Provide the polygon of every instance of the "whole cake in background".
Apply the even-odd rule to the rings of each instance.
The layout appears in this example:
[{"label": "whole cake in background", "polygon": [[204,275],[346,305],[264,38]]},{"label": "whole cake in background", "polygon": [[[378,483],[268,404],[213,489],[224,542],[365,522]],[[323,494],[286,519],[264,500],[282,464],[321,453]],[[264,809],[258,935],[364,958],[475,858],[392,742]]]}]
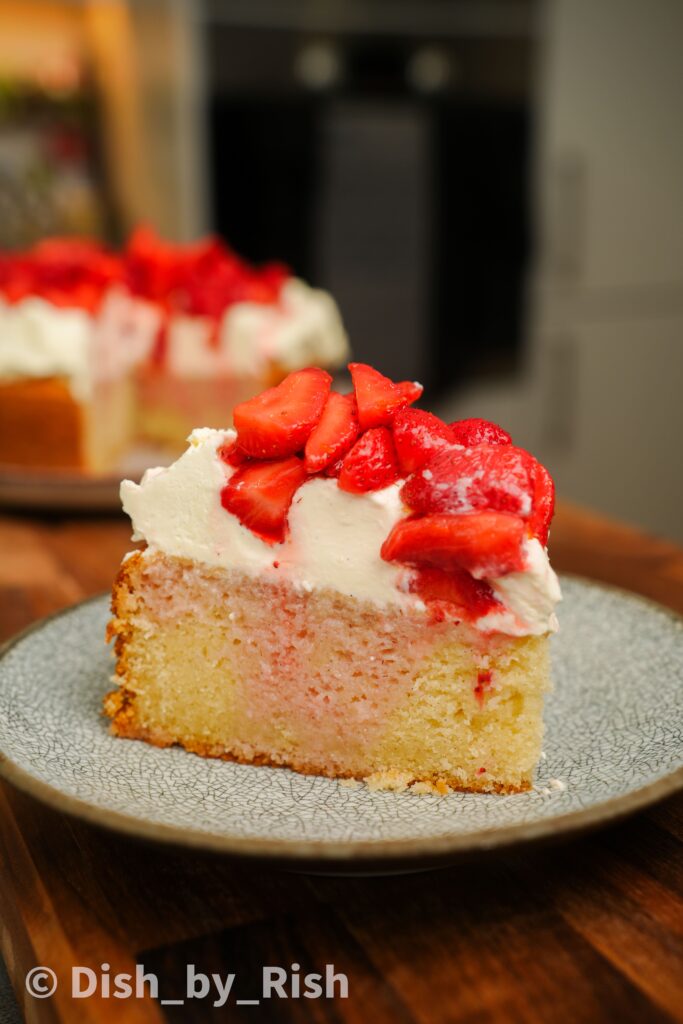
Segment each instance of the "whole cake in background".
[{"label": "whole cake in background", "polygon": [[149,470],[140,484],[123,481],[122,502],[145,549],[125,557],[115,584],[109,636],[116,638],[118,688],[104,702],[115,734],[160,745],[180,744],[197,754],[258,764],[283,765],[305,773],[367,780],[371,785],[427,792],[457,790],[515,792],[529,788],[541,750],[543,697],[550,685],[549,636],[558,627],[554,610],[561,593],[545,549],[554,506],[554,486],[548,471],[498,426],[479,419],[448,424],[412,405],[423,389],[412,382],[395,383],[367,365],[351,363],[354,391],[346,396],[331,390],[331,377],[320,367],[293,372],[281,384],[234,408],[234,429],[195,429],[186,452],[171,467]]},{"label": "whole cake in background", "polygon": [[51,240],[40,243],[28,252],[0,256],[0,466],[41,467],[105,472],[123,456],[134,436],[135,422],[134,369],[151,352],[160,322],[159,312],[152,305],[134,298],[126,287],[124,260],[95,243],[71,240]]},{"label": "whole cake in background", "polygon": [[[135,442],[148,442],[178,454],[195,422],[219,426],[234,405],[282,379],[287,372],[316,361],[331,369],[343,363],[349,347],[336,305],[330,296],[299,281],[279,264],[254,269],[215,237],[184,246],[162,242],[148,228],[139,228],[120,256],[91,241],[50,239],[23,253],[7,253],[0,257],[0,466],[42,467],[100,473],[115,470]],[[50,422],[50,445],[34,427],[42,421]]]}]

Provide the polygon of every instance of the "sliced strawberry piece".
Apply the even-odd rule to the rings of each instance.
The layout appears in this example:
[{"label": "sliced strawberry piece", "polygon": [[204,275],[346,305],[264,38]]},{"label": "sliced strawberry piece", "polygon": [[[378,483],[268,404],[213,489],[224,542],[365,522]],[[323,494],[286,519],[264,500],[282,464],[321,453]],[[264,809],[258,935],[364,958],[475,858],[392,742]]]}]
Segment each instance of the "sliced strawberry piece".
[{"label": "sliced strawberry piece", "polygon": [[496,424],[484,419],[474,418],[468,418],[450,424],[456,443],[466,446],[472,446],[481,444],[494,445],[507,445],[512,443],[512,439],[509,433]]},{"label": "sliced strawberry piece", "polygon": [[309,436],[305,446],[305,464],[309,473],[318,473],[325,469],[346,454],[358,436],[359,429],[354,395],[344,395],[331,391],[329,395],[320,419]]},{"label": "sliced strawberry piece", "polygon": [[549,528],[554,514],[555,498],[555,487],[554,482],[548,470],[540,463],[536,462],[533,502],[533,510],[528,523],[531,534],[537,537],[543,546],[547,545]]},{"label": "sliced strawberry piece", "polygon": [[276,543],[285,540],[287,525],[287,514],[296,490],[308,478],[302,459],[293,457],[287,459],[268,462],[250,462],[235,471],[221,492],[221,505],[229,512],[236,516],[242,524],[268,543]]},{"label": "sliced strawberry piece", "polygon": [[527,518],[531,515],[534,489],[535,459],[524,450],[511,446],[493,446],[480,445],[470,448],[455,447],[439,452],[407,480],[401,492],[404,502],[414,511],[420,513],[466,513],[486,509],[507,512]]},{"label": "sliced strawberry piece", "polygon": [[420,410],[405,408],[397,411],[392,423],[393,436],[400,467],[404,473],[412,473],[423,465],[437,452],[453,445],[453,437],[449,426],[433,414]]},{"label": "sliced strawberry piece", "polygon": [[377,490],[393,483],[399,477],[399,469],[391,433],[385,426],[368,430],[364,433],[344,459],[338,481],[338,486],[343,490],[353,493],[361,493]]},{"label": "sliced strawberry piece", "polygon": [[325,470],[324,469],[324,474],[326,477],[337,478],[339,477],[343,466],[344,461],[343,457],[335,462],[327,466]]},{"label": "sliced strawberry piece", "polygon": [[225,444],[218,448],[218,454],[221,460],[227,464],[236,467],[242,465],[248,458],[240,448],[237,439],[233,441]]},{"label": "sliced strawberry piece", "polygon": [[309,368],[289,374],[278,386],[266,390],[251,400],[239,404],[234,408],[233,417],[238,434],[238,445],[244,453],[253,458],[268,459],[292,455],[301,450],[321,415],[330,390],[331,378],[326,371],[316,368]]},{"label": "sliced strawberry piece", "polygon": [[408,381],[404,381],[396,384],[396,386],[402,394],[407,400],[408,405],[410,405],[422,396],[424,389],[423,385],[418,382]]},{"label": "sliced strawberry piece", "polygon": [[399,386],[370,366],[360,363],[351,363],[348,367],[352,377],[357,404],[358,418],[361,431],[389,424],[394,413],[408,404],[409,398],[401,392]]},{"label": "sliced strawberry piece", "polygon": [[434,515],[400,521],[392,530],[381,549],[381,556],[384,560],[401,562],[419,567],[430,566],[446,570],[465,569],[478,579],[501,576],[522,569],[524,565],[522,546],[524,535],[524,523],[519,517],[500,512],[487,511],[465,515]]},{"label": "sliced strawberry piece", "polygon": [[489,584],[484,580],[475,579],[470,573],[462,569],[454,568],[448,571],[436,568],[422,568],[415,571],[409,585],[410,592],[415,593],[434,610],[440,610],[443,605],[449,605],[451,614],[455,613],[461,618],[473,621],[501,607],[501,603],[496,598]]}]

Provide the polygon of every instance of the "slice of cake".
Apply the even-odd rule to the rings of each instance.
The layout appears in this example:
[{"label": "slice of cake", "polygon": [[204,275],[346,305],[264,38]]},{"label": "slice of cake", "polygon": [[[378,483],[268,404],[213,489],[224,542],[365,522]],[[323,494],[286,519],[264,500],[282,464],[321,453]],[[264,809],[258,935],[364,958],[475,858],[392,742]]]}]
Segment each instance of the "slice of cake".
[{"label": "slice of cake", "polygon": [[350,364],[355,390],[348,396],[330,390],[330,376],[320,368],[300,371],[234,410],[235,430],[195,430],[186,453],[169,468],[149,471],[140,484],[122,483],[122,502],[146,548],[125,558],[115,584],[110,635],[116,638],[118,688],[105,699],[114,734],[160,745],[179,744],[197,754],[251,763],[288,766],[301,772],[368,780],[373,785],[443,792],[450,788],[509,793],[529,788],[541,748],[543,698],[550,685],[549,634],[557,628],[554,608],[561,595],[545,549],[554,500],[552,479],[544,468],[496,425],[474,419],[449,425],[411,405],[422,393],[419,384],[393,382],[364,364]]},{"label": "slice of cake", "polygon": [[163,242],[147,228],[140,228],[132,235],[125,254],[129,285],[133,293],[157,304],[164,317],[154,353],[138,373],[140,427],[144,437],[178,453],[184,449],[188,434],[199,421],[205,426],[222,426],[233,407],[271,385],[278,383],[288,372],[317,363],[329,369],[339,367],[348,356],[348,343],[336,304],[329,294],[292,277],[283,265],[270,264],[258,269],[248,264],[215,237],[184,245]]},{"label": "slice of cake", "polygon": [[112,470],[135,436],[134,367],[150,355],[159,326],[159,313],[152,305],[131,296],[125,285],[124,267],[120,258],[93,242],[54,239],[39,244],[27,252],[4,255],[0,260],[0,465],[98,472]]}]

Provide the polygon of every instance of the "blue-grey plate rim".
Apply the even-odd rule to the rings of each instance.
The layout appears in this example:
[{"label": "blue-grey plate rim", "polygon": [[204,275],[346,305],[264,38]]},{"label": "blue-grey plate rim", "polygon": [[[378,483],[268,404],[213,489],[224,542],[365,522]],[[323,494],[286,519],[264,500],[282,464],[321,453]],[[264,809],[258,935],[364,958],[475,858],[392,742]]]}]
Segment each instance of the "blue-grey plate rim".
[{"label": "blue-grey plate rim", "polygon": [[[88,803],[36,778],[12,761],[0,749],[0,777],[17,789],[55,810],[72,816],[92,825],[139,840],[224,854],[232,857],[321,867],[368,868],[371,872],[383,866],[430,866],[482,853],[501,852],[516,846],[568,838],[618,821],[683,789],[683,766],[643,787],[576,811],[535,821],[499,826],[458,835],[407,839],[338,841],[273,839],[222,835],[148,821]],[[683,616],[654,600],[624,588],[571,573],[563,573],[563,577],[627,598],[668,617],[676,624],[683,626]],[[107,592],[101,592],[37,620],[0,647],[0,662],[16,646],[48,623],[81,607],[99,601],[108,596]]]}]

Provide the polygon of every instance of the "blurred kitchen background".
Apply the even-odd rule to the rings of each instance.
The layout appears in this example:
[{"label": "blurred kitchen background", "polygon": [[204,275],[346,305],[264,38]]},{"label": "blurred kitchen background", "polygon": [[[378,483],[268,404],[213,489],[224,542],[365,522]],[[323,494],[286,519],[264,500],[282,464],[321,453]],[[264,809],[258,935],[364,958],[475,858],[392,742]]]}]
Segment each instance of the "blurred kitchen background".
[{"label": "blurred kitchen background", "polygon": [[117,243],[142,219],[177,241],[215,230],[248,258],[285,260],[297,274],[334,292],[348,327],[356,359],[375,363],[389,375],[425,382],[427,404],[451,419],[477,414],[500,422],[549,465],[562,496],[683,541],[683,3],[679,0],[99,0],[0,0],[0,247],[18,247],[50,233],[92,234]]}]

